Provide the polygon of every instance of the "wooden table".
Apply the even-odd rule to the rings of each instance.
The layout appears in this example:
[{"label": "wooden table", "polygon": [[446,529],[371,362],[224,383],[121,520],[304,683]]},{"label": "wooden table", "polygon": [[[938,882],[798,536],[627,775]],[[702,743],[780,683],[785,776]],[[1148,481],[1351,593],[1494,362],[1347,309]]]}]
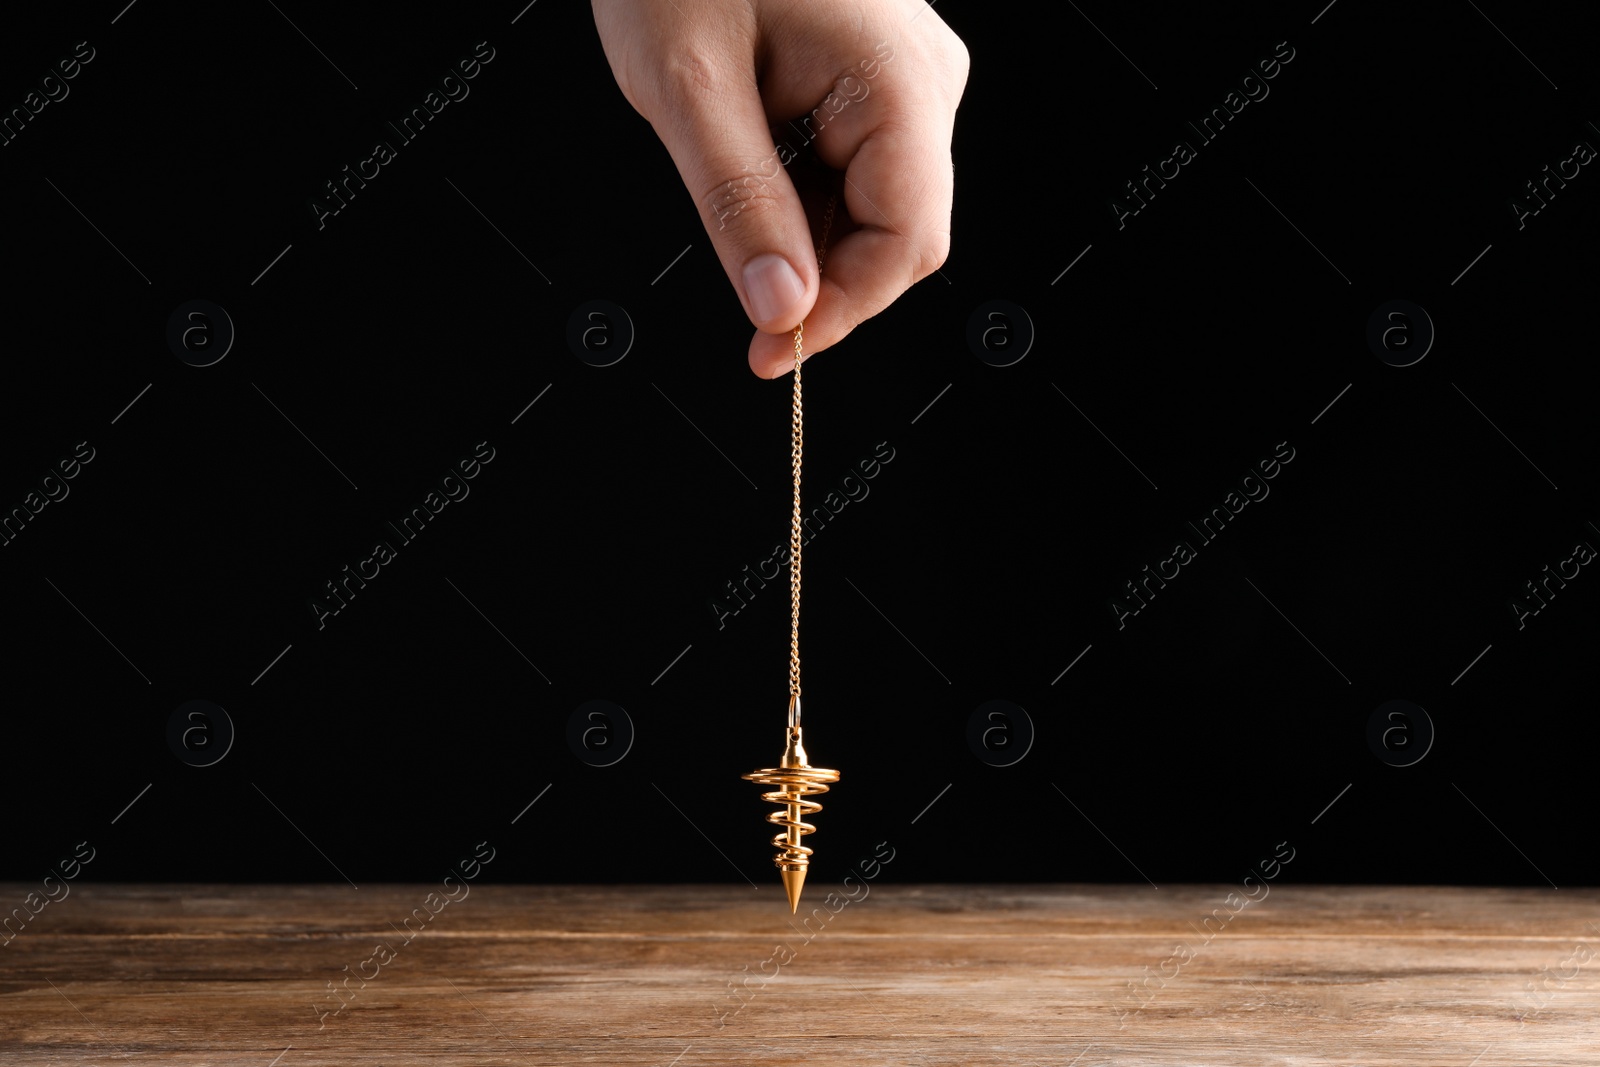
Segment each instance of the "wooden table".
[{"label": "wooden table", "polygon": [[[74,884],[71,895],[46,907],[0,949],[0,1064],[282,1065],[587,1064],[695,1067],[714,1064],[1103,1065],[1592,1065],[1600,1063],[1600,890],[1273,887],[1267,897],[1234,912],[1224,900],[1240,887],[922,886],[853,883],[848,901],[841,886],[807,885],[810,930],[784,912],[777,879],[758,892],[746,886],[473,886],[451,903],[440,885],[156,886]],[[0,885],[8,908],[38,886]]]}]

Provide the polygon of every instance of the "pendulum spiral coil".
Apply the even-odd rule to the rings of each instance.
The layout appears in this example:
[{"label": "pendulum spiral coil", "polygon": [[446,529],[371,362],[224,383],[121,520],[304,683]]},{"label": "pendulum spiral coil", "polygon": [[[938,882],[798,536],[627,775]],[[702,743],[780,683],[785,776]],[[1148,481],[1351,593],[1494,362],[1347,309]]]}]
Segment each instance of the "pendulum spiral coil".
[{"label": "pendulum spiral coil", "polygon": [[763,799],[780,807],[768,813],[765,819],[781,829],[772,837],[772,844],[778,851],[773,860],[778,869],[796,870],[806,867],[813,850],[800,843],[801,836],[815,832],[816,827],[803,819],[823,809],[821,803],[804,798],[828,792],[829,784],[839,781],[839,772],[831,769],[806,766],[788,766],[760,770],[741,777],[762,785],[778,787],[762,794]]},{"label": "pendulum spiral coil", "polygon": [[822,809],[822,804],[807,798],[827,792],[830,784],[838,782],[841,776],[837,770],[811,766],[802,743],[800,699],[797,694],[791,696],[785,751],[778,767],[762,769],[740,777],[771,788],[762,794],[762,799],[779,806],[777,810],[767,813],[767,821],[780,829],[771,839],[775,850],[774,863],[783,876],[793,912],[796,908],[812,851],[802,843],[803,836],[815,832],[816,827],[804,819]]}]

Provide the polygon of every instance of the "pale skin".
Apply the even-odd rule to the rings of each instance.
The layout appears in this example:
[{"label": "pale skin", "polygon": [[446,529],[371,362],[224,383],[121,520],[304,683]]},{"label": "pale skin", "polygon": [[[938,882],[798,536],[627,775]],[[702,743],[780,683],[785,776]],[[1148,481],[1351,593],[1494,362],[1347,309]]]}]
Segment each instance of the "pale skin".
[{"label": "pale skin", "polygon": [[[748,350],[749,367],[761,378],[779,377],[794,368],[793,328],[803,321],[806,357],[834,345],[947,261],[953,188],[951,142],[955,113],[966,83],[970,60],[965,46],[924,0],[591,0],[608,63],[627,101],[654,127],[681,175],[723,267],[756,331]],[[818,272],[816,251],[827,190],[839,190],[823,272]],[[811,165],[805,154],[813,148],[826,170]]]}]

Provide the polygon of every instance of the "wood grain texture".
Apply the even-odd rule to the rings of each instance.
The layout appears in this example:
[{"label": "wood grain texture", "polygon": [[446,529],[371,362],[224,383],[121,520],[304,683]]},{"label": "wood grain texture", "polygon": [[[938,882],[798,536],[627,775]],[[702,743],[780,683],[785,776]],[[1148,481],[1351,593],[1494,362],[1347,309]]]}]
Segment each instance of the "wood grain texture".
[{"label": "wood grain texture", "polygon": [[[1600,1064],[1600,890],[1277,887],[1205,940],[1204,922],[1236,887],[870,886],[868,894],[829,913],[826,885],[807,886],[811,933],[785,913],[777,880],[769,886],[476,886],[455,903],[423,902],[441,886],[77,886],[0,947],[0,1063],[13,1067],[66,1063],[318,1067],[353,1064],[669,1066],[752,1064],[1071,1065],[1574,1065]],[[357,973],[345,1005],[338,1013],[327,984]],[[19,901],[36,886],[0,885],[4,900]]]}]

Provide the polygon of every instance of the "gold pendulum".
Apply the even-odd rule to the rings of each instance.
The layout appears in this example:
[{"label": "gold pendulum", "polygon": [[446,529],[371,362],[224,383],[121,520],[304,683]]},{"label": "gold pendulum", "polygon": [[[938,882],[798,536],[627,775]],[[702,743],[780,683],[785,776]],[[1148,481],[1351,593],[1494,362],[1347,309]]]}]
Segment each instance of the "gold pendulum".
[{"label": "gold pendulum", "polygon": [[[765,817],[780,830],[772,839],[775,866],[779,869],[792,913],[796,914],[812,850],[801,843],[802,836],[815,832],[815,827],[801,818],[819,812],[823,805],[806,797],[825,793],[840,777],[838,770],[810,766],[802,742],[798,636],[801,568],[802,517],[800,495],[803,435],[802,430],[801,376],[803,322],[794,329],[795,364],[793,374],[792,437],[793,504],[790,549],[791,622],[789,698],[785,749],[779,765],[740,776],[744,779],[775,788],[761,794],[763,799],[780,806]],[[828,202],[818,260],[820,272],[837,197]]]}]

